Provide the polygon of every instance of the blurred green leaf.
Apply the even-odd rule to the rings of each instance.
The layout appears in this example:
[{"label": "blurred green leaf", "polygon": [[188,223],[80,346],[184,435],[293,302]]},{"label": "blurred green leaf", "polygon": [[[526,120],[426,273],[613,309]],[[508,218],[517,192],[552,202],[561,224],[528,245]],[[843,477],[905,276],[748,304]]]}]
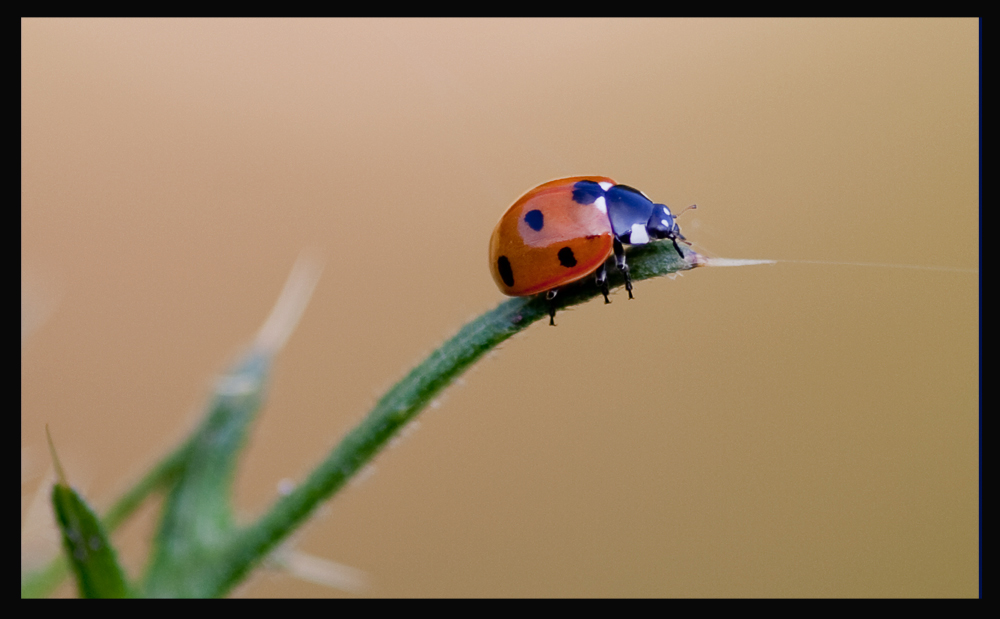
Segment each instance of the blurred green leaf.
[{"label": "blurred green leaf", "polygon": [[159,530],[154,541],[153,552],[144,587],[144,594],[153,597],[212,597],[219,570],[220,550],[231,538],[234,525],[231,503],[232,484],[237,461],[251,424],[263,400],[270,363],[270,354],[253,348],[218,382],[207,414],[190,444],[183,467],[166,500]]},{"label": "blurred green leaf", "polygon": [[68,486],[49,435],[49,443],[59,479],[53,488],[51,497],[57,523],[61,531],[66,554],[76,578],[80,595],[86,598],[122,598],[130,596],[130,591],[115,552],[98,518],[79,494]]}]

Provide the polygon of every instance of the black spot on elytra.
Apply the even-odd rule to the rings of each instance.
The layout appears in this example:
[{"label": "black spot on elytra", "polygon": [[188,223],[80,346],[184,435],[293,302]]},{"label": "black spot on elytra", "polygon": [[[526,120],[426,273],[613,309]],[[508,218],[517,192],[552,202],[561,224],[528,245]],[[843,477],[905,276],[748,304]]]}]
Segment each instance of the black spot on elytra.
[{"label": "black spot on elytra", "polygon": [[524,219],[527,224],[535,231],[540,231],[544,225],[544,215],[540,210],[534,209],[525,214]]},{"label": "black spot on elytra", "polygon": [[599,184],[593,181],[586,180],[575,183],[572,197],[575,202],[586,205],[592,204],[600,197],[604,195],[604,191]]},{"label": "black spot on elytra", "polygon": [[498,270],[503,281],[508,287],[514,287],[514,279],[512,270],[509,259],[505,256],[500,256],[497,261]]},{"label": "black spot on elytra", "polygon": [[572,250],[570,247],[564,247],[558,251],[558,255],[561,265],[568,268],[576,266],[577,262]]}]

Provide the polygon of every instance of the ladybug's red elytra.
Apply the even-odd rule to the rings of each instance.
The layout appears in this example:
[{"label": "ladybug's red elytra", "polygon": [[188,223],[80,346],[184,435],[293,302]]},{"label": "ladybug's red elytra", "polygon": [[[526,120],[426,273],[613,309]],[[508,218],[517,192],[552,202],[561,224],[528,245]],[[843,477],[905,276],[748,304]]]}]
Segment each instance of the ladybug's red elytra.
[{"label": "ladybug's red elytra", "polygon": [[[507,296],[527,296],[542,293],[552,302],[559,287],[576,281],[593,274],[606,302],[610,303],[605,262],[613,253],[618,268],[623,274],[629,298],[633,298],[631,280],[626,262],[623,244],[640,245],[655,239],[670,239],[680,256],[685,257],[677,241],[685,240],[668,206],[654,203],[640,191],[606,177],[582,176],[554,180],[535,187],[515,202],[500,219],[490,239],[490,269],[498,288]],[[554,305],[550,304],[550,324],[554,324]]]}]

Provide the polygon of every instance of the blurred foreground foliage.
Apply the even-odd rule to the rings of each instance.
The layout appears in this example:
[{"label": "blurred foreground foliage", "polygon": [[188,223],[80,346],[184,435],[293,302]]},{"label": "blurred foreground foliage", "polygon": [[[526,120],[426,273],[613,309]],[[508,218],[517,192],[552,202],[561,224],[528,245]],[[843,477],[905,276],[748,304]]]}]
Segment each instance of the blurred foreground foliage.
[{"label": "blurred foreground foliage", "polygon": [[[233,518],[232,495],[237,462],[254,419],[263,402],[272,360],[292,332],[311,295],[321,270],[317,261],[303,258],[296,264],[273,311],[248,349],[217,382],[201,421],[182,444],[166,456],[98,518],[80,494],[71,488],[61,470],[50,497],[63,538],[64,554],[37,571],[21,572],[21,597],[47,597],[72,571],[81,597],[219,597],[228,593],[299,527],[320,504],[340,489],[434,398],[473,363],[508,338],[548,315],[550,306],[543,296],[509,299],[470,322],[381,397],[372,411],[336,445],[303,481],[281,497],[252,523],[240,524]],[[108,536],[154,492],[165,493],[158,529],[154,537],[144,575],[132,582],[119,564]],[[628,256],[634,282],[707,264],[689,249],[682,259],[670,242],[631,247]],[[591,300],[601,293],[590,278],[560,290],[552,307],[559,309]],[[619,271],[609,268],[609,284],[616,288],[624,283]]]}]

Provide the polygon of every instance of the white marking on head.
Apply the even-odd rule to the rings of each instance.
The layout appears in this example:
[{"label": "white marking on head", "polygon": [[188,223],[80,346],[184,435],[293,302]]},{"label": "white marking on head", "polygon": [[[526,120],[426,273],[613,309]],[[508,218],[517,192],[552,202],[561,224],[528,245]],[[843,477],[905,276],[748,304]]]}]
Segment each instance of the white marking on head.
[{"label": "white marking on head", "polygon": [[671,224],[665,219],[661,219],[661,222],[665,227],[670,228],[671,226]]},{"label": "white marking on head", "polygon": [[630,239],[629,243],[635,245],[644,244],[649,242],[649,237],[643,224],[636,223],[632,225]]},{"label": "white marking on head", "polygon": [[606,201],[604,196],[600,196],[595,200],[595,204],[596,208],[602,212],[602,213],[607,214],[607,208]]},{"label": "white marking on head", "polygon": [[600,182],[599,185],[604,191],[608,191],[613,185],[613,183],[608,182],[604,181],[606,182]]}]

